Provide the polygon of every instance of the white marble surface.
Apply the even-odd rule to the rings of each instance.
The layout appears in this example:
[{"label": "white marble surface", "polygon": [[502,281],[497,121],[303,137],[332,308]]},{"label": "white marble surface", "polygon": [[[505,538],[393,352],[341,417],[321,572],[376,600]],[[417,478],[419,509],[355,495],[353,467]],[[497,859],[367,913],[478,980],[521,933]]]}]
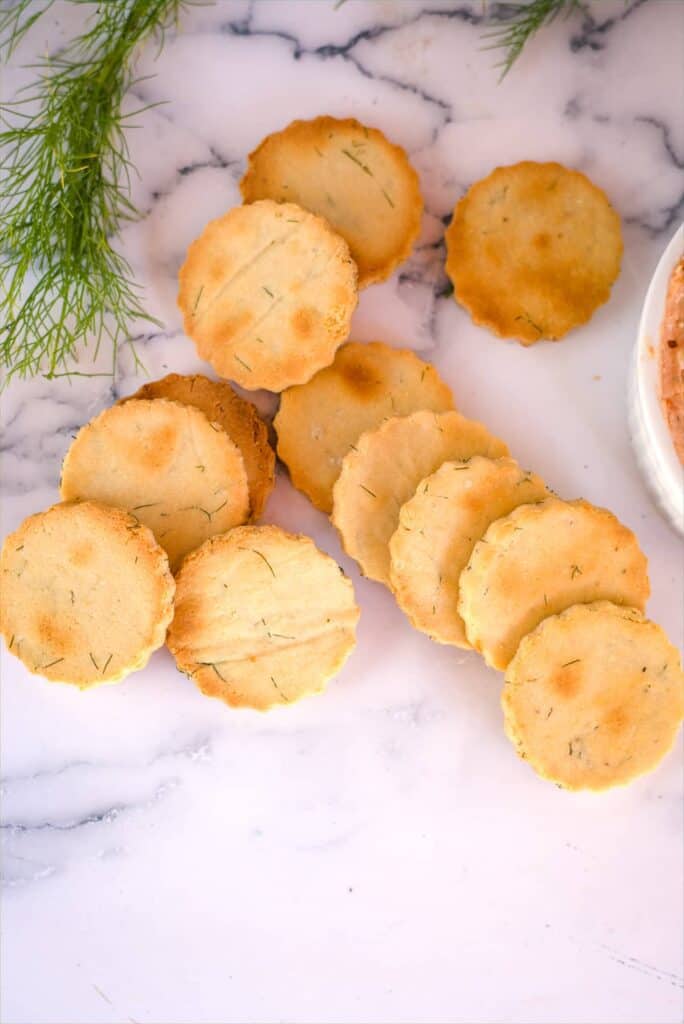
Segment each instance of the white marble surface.
[{"label": "white marble surface", "polygon": [[[384,588],[359,578],[328,524],[281,475],[266,518],[309,533],[349,569],[362,606],[358,649],[325,696],[264,715],[232,711],[201,696],[162,651],[142,674],[86,695],[42,682],[2,655],[3,846],[2,1021],[6,1024],[192,1024],[296,1022],[300,1024],[675,1024],[682,1014],[682,748],[650,776],[606,796],[569,795],[540,780],[515,756],[502,731],[499,678],[473,654],[442,648],[410,629]],[[483,420],[560,493],[606,504],[635,529],[650,560],[653,593],[648,610],[678,644],[682,639],[682,556],[676,537],[656,511],[638,474],[627,436],[626,379],[641,301],[659,253],[682,216],[684,188],[684,8],[679,2],[596,2],[569,21],[559,20],[533,43],[502,86],[481,43],[481,31],[501,14],[501,4],[420,2],[240,2],[220,2],[188,12],[156,61],[152,47],[140,59],[141,82],[127,103],[169,101],[139,116],[129,141],[140,172],[134,195],[146,215],[124,231],[122,245],[164,330],[139,329],[138,349],[151,375],[201,368],[175,308],[175,276],[186,246],[208,219],[235,203],[246,154],[266,133],[295,118],[327,112],[375,123],[409,150],[423,180],[427,211],[421,246],[393,280],[362,294],[353,336],[411,345],[433,360],[453,387],[461,411]],[[625,222],[625,264],[610,303],[562,344],[523,349],[479,330],[444,292],[442,222],[469,183],[495,166],[525,157],[558,159],[587,171],[612,197]],[[14,384],[3,397],[3,532],[56,498],[60,459],[78,425],[141,381],[125,351],[114,383],[104,377]],[[74,9],[59,3],[25,42],[16,60],[56,47],[75,24]],[[3,77],[5,97],[27,74],[15,68]],[[105,372],[107,363],[82,357],[82,372]]]}]

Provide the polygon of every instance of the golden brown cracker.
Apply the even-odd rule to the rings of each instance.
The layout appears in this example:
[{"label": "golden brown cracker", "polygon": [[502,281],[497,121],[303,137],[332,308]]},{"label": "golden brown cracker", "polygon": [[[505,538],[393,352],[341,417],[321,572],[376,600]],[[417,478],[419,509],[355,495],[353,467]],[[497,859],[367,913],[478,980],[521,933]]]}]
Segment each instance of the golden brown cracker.
[{"label": "golden brown cracker", "polygon": [[319,550],[310,538],[285,532],[276,526],[244,526],[210,540],[186,559],[178,576],[174,617],[167,642],[180,670],[190,676],[205,695],[217,697],[233,706],[265,710],[277,704],[290,704],[304,696],[320,692],[348,657],[355,644],[355,629],[359,614],[352,586],[333,559]]},{"label": "golden brown cracker", "polygon": [[190,247],[180,272],[178,302],[184,317],[185,332],[194,340],[198,353],[221,375],[250,390],[265,388],[274,392],[304,382],[333,360],[336,349],[348,337],[351,317],[357,302],[357,271],[346,242],[321,218],[295,205],[264,200],[230,210],[223,216],[210,222]]},{"label": "golden brown cracker", "polygon": [[441,412],[420,411],[405,417],[392,418],[373,431],[362,434],[355,446],[343,459],[340,475],[335,485],[332,520],[340,534],[345,551],[358,562],[365,576],[389,584],[389,542],[398,525],[400,508],[414,493],[419,483],[447,460],[462,460],[478,453],[492,458],[507,455],[508,449],[504,443],[491,435],[483,425],[467,419],[454,411]]},{"label": "golden brown cracker", "polygon": [[548,618],[523,639],[508,668],[502,699],[507,734],[520,754],[539,774],[570,790],[600,790],[626,782],[655,768],[672,746],[684,712],[684,680],[679,655],[660,627],[647,620],[639,610],[604,602],[577,605]]},{"label": "golden brown cracker", "polygon": [[310,121],[296,120],[280,131],[269,135],[249,156],[248,168],[240,186],[245,202],[268,198],[282,202],[293,202],[325,218],[348,243],[359,270],[359,288],[386,279],[408,255],[419,233],[423,206],[418,177],[402,148],[390,142],[378,129],[365,126],[354,119],[338,119],[323,115]]},{"label": "golden brown cracker", "polygon": [[66,455],[62,471],[61,492],[65,500],[90,499],[127,509],[150,528],[167,553],[174,572],[185,554],[197,547],[208,537],[244,522],[249,514],[248,485],[242,457],[236,445],[218,425],[209,421],[202,411],[192,406],[165,399],[131,400],[107,409],[80,430]]},{"label": "golden brown cracker", "polygon": [[468,641],[482,654],[489,665],[502,670],[506,668],[523,637],[547,616],[558,613],[575,604],[605,600],[642,610],[650,592],[646,560],[633,533],[610,512],[582,500],[567,502],[552,496],[537,504],[522,506],[492,524],[474,548],[467,566],[461,574],[458,610],[465,623]]},{"label": "golden brown cracker", "polygon": [[238,447],[242,455],[249,489],[250,509],[250,518],[254,520],[260,517],[274,485],[275,475],[275,455],[268,439],[268,428],[252,403],[240,397],[226,381],[215,381],[201,375],[189,375],[169,374],[164,378],[144,384],[131,398],[138,399],[151,399],[164,398],[194,406],[202,411],[211,422],[218,424]]},{"label": "golden brown cracker", "polygon": [[146,664],[152,652],[163,644],[172,613],[174,583],[165,554],[150,530],[125,511],[92,502],[58,504],[25,520],[19,528],[5,539],[0,558],[2,601],[0,608],[0,630],[10,651],[20,659],[30,672],[83,688],[117,681]]},{"label": "golden brown cracker", "polygon": [[284,391],[274,424],[278,438],[278,455],[288,467],[293,484],[308,496],[316,507],[329,514],[332,510],[332,490],[339,473],[342,460],[363,432],[377,427],[386,418],[405,415],[423,409],[443,411],[453,408],[453,395],[432,365],[421,360],[410,350],[393,348],[380,342],[363,343],[349,342],[339,349],[332,364],[320,371],[307,383]]},{"label": "golden brown cracker", "polygon": [[415,493],[401,508],[398,527],[390,541],[390,583],[398,603],[413,625],[437,641],[468,648],[464,622],[458,612],[459,578],[469,559],[476,542],[481,539],[492,522],[508,514],[517,506],[542,500],[550,494],[540,476],[524,470],[511,458],[493,459],[474,456],[467,461],[446,462],[419,484]]},{"label": "golden brown cracker", "polygon": [[468,311],[474,321],[503,337],[515,338],[527,346],[545,338],[555,340],[589,319],[597,308],[608,300],[612,284],[618,276],[623,248],[620,220],[603,191],[581,173],[554,163],[524,162],[496,169],[486,178],[474,184],[457,205],[446,235],[447,249],[446,271],[454,286],[454,296]]}]

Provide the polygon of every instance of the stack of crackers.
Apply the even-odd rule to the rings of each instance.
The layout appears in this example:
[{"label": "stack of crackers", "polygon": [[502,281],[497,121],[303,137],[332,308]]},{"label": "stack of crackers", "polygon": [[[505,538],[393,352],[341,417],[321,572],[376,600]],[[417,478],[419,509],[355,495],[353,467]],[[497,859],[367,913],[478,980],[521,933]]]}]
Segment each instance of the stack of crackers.
[{"label": "stack of crackers", "polygon": [[[506,734],[538,773],[567,788],[603,789],[653,768],[671,746],[684,711],[680,658],[661,630],[642,615],[649,590],[646,561],[633,534],[605,509],[556,496],[537,474],[521,469],[502,440],[456,410],[452,393],[433,367],[408,350],[347,341],[359,289],[385,279],[409,253],[419,233],[422,209],[418,178],[402,149],[358,121],[324,117],[295,123],[268,138],[252,153],[241,186],[245,203],[210,223],[190,248],[180,274],[179,301],[187,333],[217,374],[249,390],[264,388],[282,394],[276,419],[277,451],[295,486],[332,519],[345,549],[366,576],[389,587],[414,627],[441,643],[478,650],[505,678],[502,698]],[[178,666],[206,693],[233,705],[264,709],[320,691],[351,654],[359,612],[351,584],[337,564],[305,537],[257,523],[274,483],[275,456],[256,408],[223,380],[170,375],[106,410],[80,430],[64,460],[60,504],[30,518],[5,541],[1,561],[4,597],[0,627],[11,649],[34,672],[83,687],[122,679],[166,640]],[[556,164],[524,163],[496,170],[460,200],[447,233],[447,265],[456,297],[476,322],[525,344],[560,338],[607,300],[623,253],[619,220],[603,193],[583,175]]]}]

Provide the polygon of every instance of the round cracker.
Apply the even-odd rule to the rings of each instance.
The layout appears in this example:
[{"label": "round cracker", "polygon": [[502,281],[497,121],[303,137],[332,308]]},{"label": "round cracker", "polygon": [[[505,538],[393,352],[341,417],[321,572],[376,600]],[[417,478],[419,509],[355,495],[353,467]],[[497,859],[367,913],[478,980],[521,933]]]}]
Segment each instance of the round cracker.
[{"label": "round cracker", "polygon": [[474,548],[468,563],[460,578],[459,612],[465,622],[467,638],[473,647],[481,652],[489,665],[502,671],[508,665],[523,637],[548,616],[558,613],[575,604],[605,600],[643,610],[650,591],[646,558],[640,549],[635,535],[610,512],[582,500],[567,502],[552,496],[537,504],[522,506],[492,524]]},{"label": "round cracker", "polygon": [[452,411],[439,413],[423,410],[406,417],[391,418],[375,430],[362,434],[355,446],[343,459],[340,475],[334,487],[332,521],[340,534],[345,551],[358,562],[364,576],[389,584],[390,559],[389,542],[398,525],[400,508],[414,493],[419,483],[447,460],[465,460],[478,453],[493,458],[509,454],[507,446],[480,424]]},{"label": "round cracker", "polygon": [[209,224],[190,246],[179,276],[178,303],[183,313],[185,332],[194,340],[198,353],[221,375],[250,390],[262,388],[277,392],[305,381],[333,360],[336,349],[348,338],[351,316],[357,303],[357,270],[345,241],[322,219],[291,203],[278,204],[268,199],[233,209]]},{"label": "round cracker", "polygon": [[565,788],[599,790],[627,782],[653,769],[671,748],[684,713],[684,680],[679,655],[660,627],[646,619],[639,610],[602,601],[570,608],[545,620],[522,641],[508,669],[502,699],[507,734],[521,755],[539,774]]},{"label": "round cracker", "polygon": [[608,300],[611,288],[619,272],[623,248],[620,220],[604,192],[578,171],[568,169],[559,164],[527,162],[495,169],[488,177],[474,184],[455,207],[453,219],[446,233],[447,251],[446,271],[454,286],[454,298],[468,310],[474,322],[487,327],[500,336],[517,339],[526,346],[545,338],[557,341],[573,328],[589,320],[596,308]]},{"label": "round cracker", "polygon": [[268,438],[268,428],[252,403],[240,397],[227,382],[213,380],[201,375],[186,376],[175,374],[170,374],[162,379],[144,384],[135,394],[122,400],[164,398],[194,406],[202,411],[210,421],[219,425],[235,443],[241,452],[248,483],[251,519],[258,519],[274,486],[275,478],[275,455]]},{"label": "round cracker", "polygon": [[323,116],[310,121],[296,120],[284,129],[269,136],[250,154],[247,171],[240,184],[245,203],[265,198],[293,202],[325,218],[348,243],[359,270],[359,288],[384,280],[407,258],[419,233],[423,206],[418,177],[402,148],[392,143],[377,129],[364,126],[354,119],[339,119]]},{"label": "round cracker", "polygon": [[172,569],[176,569],[183,557],[209,537],[245,522],[249,509],[247,480],[241,454],[236,445],[218,425],[210,422],[200,409],[167,399],[133,400],[107,409],[80,430],[67,453],[62,470],[61,492],[63,499],[91,499],[127,509],[151,529],[168,554]]},{"label": "round cracker", "polygon": [[534,473],[524,471],[512,458],[492,459],[475,456],[465,462],[446,462],[432,475],[421,481],[413,497],[401,507],[398,527],[390,541],[390,583],[398,604],[414,626],[439,642],[469,648],[463,621],[458,612],[459,578],[469,559],[476,542],[481,539],[492,522],[508,514],[519,505],[536,502],[548,497],[549,493],[542,479]]},{"label": "round cracker", "polygon": [[453,395],[432,365],[421,360],[410,350],[393,348],[378,342],[364,344],[350,341],[339,349],[332,364],[319,372],[306,384],[284,391],[274,424],[278,437],[278,455],[288,467],[293,484],[307,495],[316,507],[329,514],[332,510],[332,492],[343,459],[362,433],[377,428],[385,418],[407,415],[422,409],[444,411],[453,408]]},{"label": "round cracker", "polygon": [[9,648],[32,673],[83,688],[118,681],[146,664],[152,652],[162,645],[172,614],[174,583],[165,554],[150,530],[125,511],[91,502],[57,504],[29,518],[5,540],[0,557],[3,599],[0,608],[0,630]]},{"label": "round cracker", "polygon": [[355,646],[355,630],[359,615],[351,582],[332,558],[320,551],[309,537],[290,534],[275,526],[244,526],[209,541],[186,559],[178,576],[174,617],[167,642],[180,670],[190,676],[204,694],[222,699],[229,705],[264,710],[279,704],[288,704],[324,689],[327,681],[337,673]]}]

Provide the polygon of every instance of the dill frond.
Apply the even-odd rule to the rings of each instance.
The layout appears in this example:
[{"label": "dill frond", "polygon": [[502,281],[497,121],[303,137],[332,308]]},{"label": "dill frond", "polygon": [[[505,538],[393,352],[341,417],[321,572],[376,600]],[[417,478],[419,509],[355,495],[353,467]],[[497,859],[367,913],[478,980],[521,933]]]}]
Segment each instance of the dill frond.
[{"label": "dill frond", "polygon": [[504,56],[497,66],[502,68],[501,78],[505,77],[520,54],[528,40],[544,25],[550,23],[563,11],[568,15],[579,6],[579,0],[529,0],[529,2],[511,5],[510,19],[485,33],[484,38],[492,41],[485,49],[503,49]]},{"label": "dill frond", "polygon": [[[121,224],[138,216],[129,198],[130,163],[124,130],[129,115],[121,115],[121,100],[133,81],[130,63],[133,51],[147,35],[160,34],[179,14],[185,0],[110,0],[106,3],[76,0],[93,11],[83,32],[63,49],[35,64],[36,78],[10,103],[0,107],[0,358],[6,382],[14,376],[29,377],[42,370],[48,378],[67,368],[79,345],[94,341],[96,355],[104,337],[111,343],[114,362],[118,343],[128,337],[128,325],[135,317],[154,322],[145,312],[128,263],[110,244]],[[8,56],[31,25],[52,6],[53,0],[44,0],[38,9],[22,0],[0,15],[0,56]]]}]

